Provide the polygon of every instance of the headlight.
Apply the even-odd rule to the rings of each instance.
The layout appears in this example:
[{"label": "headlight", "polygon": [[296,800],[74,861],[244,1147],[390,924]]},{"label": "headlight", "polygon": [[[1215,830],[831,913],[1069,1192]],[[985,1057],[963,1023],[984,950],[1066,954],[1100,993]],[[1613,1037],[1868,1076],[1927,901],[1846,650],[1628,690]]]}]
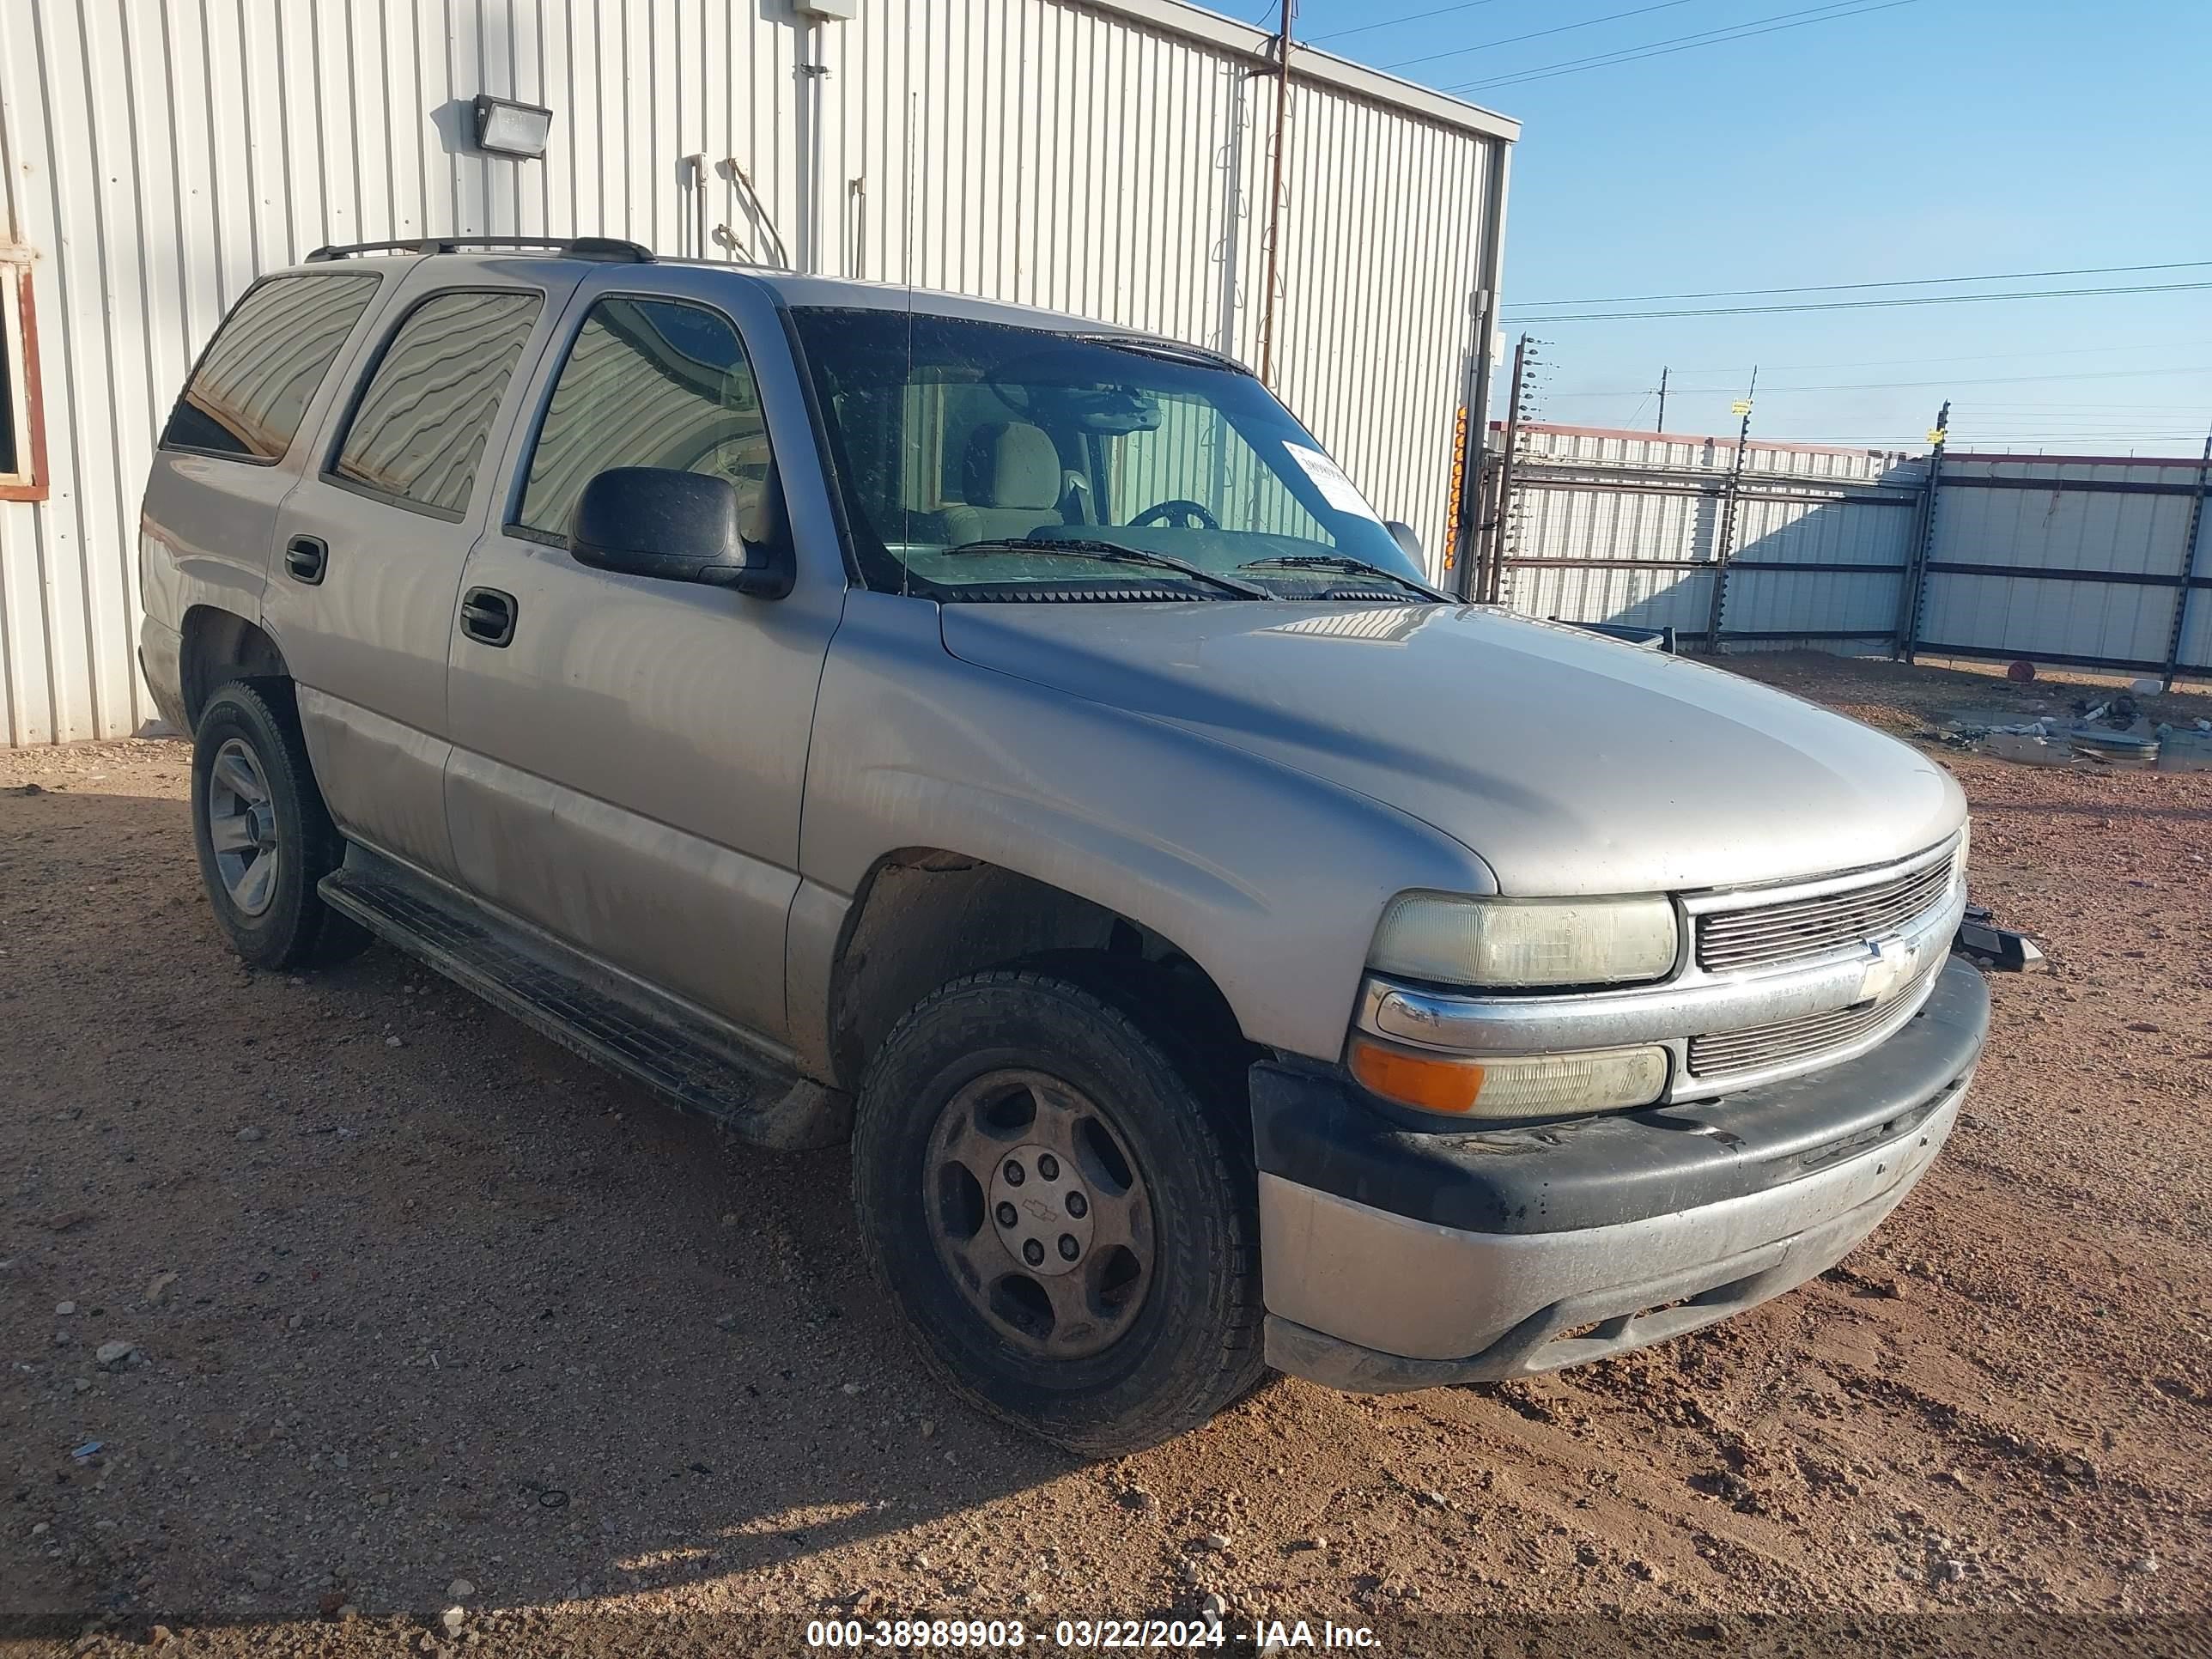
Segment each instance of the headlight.
[{"label": "headlight", "polygon": [[1672,970],[1679,951],[1679,928],[1674,905],[1663,896],[1577,899],[1504,899],[1409,891],[1391,901],[1378,927],[1369,963],[1378,970],[1445,984],[1504,988],[1613,984],[1658,980]]},{"label": "headlight", "polygon": [[1431,1053],[1387,1045],[1363,1035],[1353,1038],[1348,1052],[1349,1069],[1364,1087],[1383,1098],[1420,1110],[1464,1118],[1514,1118],[1620,1109],[1650,1103],[1661,1096],[1668,1078],[1666,1051],[1656,1045],[1566,1054],[1474,1058]]}]

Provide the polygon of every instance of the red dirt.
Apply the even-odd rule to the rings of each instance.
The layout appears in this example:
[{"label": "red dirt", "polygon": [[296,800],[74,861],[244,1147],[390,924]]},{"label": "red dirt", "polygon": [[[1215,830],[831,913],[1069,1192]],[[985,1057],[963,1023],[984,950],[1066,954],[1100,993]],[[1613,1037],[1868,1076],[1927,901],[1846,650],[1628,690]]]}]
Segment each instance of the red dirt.
[{"label": "red dirt", "polygon": [[[117,1651],[161,1625],[185,1653],[384,1653],[441,1643],[450,1580],[473,1583],[453,1651],[801,1651],[800,1620],[837,1614],[1021,1619],[1190,1614],[1209,1591],[1230,1602],[1231,1634],[1261,1615],[1377,1626],[1379,1652],[2203,1651],[2212,1572],[2212,776],[2033,769],[1940,750],[1973,801],[1976,896],[2046,939],[2051,974],[1998,979],[1989,1054],[1946,1156],[1891,1223],[1822,1281],[1723,1326],[1641,1354],[1530,1382],[1364,1400],[1283,1382],[1183,1440],[1119,1463],[1081,1465],[972,1415],[920,1379],[851,1245],[842,1154],[774,1158],[729,1146],[384,951],[307,980],[245,972],[218,943],[190,855],[183,747],[151,742],[0,754],[0,1652]],[[2065,689],[1795,656],[1737,665],[1896,729],[1966,701],[2069,696]],[[137,1350],[112,1370],[94,1356],[111,1340]]]}]

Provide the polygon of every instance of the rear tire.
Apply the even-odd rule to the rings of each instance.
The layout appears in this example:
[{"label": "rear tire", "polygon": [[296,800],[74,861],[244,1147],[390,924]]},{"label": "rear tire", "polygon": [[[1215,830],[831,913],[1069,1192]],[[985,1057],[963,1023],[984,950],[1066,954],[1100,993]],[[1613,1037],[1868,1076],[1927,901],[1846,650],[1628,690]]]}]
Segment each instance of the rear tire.
[{"label": "rear tire", "polygon": [[240,958],[258,967],[280,969],[333,962],[352,954],[368,942],[365,933],[322,903],[316,884],[343,860],[343,842],[316,787],[288,682],[233,682],[222,686],[209,699],[195,730],[191,808],[200,869],[216,919]]},{"label": "rear tire", "polygon": [[901,1019],[873,1059],[860,1089],[853,1148],[854,1196],[864,1249],[878,1281],[910,1320],[926,1365],[953,1390],[988,1413],[1079,1454],[1113,1457],[1144,1449],[1202,1424],[1252,1389],[1263,1374],[1255,1185],[1240,1101],[1192,1063],[1177,1064],[1176,1035],[1132,988],[1054,969],[995,970],[954,981]]}]

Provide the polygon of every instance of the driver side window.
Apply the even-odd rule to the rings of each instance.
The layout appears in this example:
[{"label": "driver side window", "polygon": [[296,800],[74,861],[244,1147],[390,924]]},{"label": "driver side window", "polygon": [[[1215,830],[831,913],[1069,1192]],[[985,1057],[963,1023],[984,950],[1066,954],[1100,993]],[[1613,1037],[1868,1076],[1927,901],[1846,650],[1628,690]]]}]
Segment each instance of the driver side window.
[{"label": "driver side window", "polygon": [[562,366],[530,459],[527,482],[514,527],[538,539],[564,540],[574,507],[589,480],[602,471],[627,466],[665,467],[722,477],[737,487],[742,504],[749,507],[766,479],[770,453],[756,380],[733,324],[716,312],[687,302],[610,297],[592,306]]}]

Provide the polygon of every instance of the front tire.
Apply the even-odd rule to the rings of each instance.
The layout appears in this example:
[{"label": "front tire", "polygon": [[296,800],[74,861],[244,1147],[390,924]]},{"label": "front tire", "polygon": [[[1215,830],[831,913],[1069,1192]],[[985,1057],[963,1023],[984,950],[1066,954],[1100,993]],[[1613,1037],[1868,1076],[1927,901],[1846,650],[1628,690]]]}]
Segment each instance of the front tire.
[{"label": "front tire", "polygon": [[191,807],[200,870],[216,918],[240,957],[258,967],[281,969],[338,960],[361,948],[366,935],[323,903],[315,889],[322,878],[337,867],[344,846],[315,784],[288,685],[238,681],[218,689],[204,709],[195,732]]},{"label": "front tire", "polygon": [[1256,1204],[1247,1129],[1227,1089],[1200,1084],[1204,1067],[1176,1060],[1174,1031],[1145,1001],[1110,980],[1012,969],[975,975],[945,985],[898,1022],[870,1066],[859,1097],[853,1149],[854,1202],[865,1251],[878,1279],[913,1323],[925,1364],[953,1390],[987,1412],[1077,1453],[1106,1457],[1139,1451],[1202,1424],[1250,1389],[1262,1376]]}]

